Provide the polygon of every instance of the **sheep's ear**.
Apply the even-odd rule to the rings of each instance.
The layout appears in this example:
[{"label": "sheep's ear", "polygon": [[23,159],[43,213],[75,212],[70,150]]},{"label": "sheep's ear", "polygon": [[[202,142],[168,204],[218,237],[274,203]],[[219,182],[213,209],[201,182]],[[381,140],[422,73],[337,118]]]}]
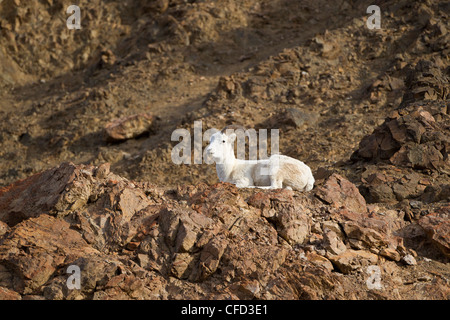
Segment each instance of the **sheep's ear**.
[{"label": "sheep's ear", "polygon": [[236,134],[235,133],[231,133],[229,136],[229,140],[230,142],[234,142],[236,138]]}]

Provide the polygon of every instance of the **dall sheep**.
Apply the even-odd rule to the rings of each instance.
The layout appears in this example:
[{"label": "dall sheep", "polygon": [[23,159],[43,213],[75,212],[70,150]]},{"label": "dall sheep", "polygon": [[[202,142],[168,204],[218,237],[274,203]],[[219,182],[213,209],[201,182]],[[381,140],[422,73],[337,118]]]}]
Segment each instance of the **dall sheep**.
[{"label": "dall sheep", "polygon": [[285,188],[300,191],[311,191],[315,181],[310,168],[302,162],[290,157],[276,154],[271,156],[267,159],[255,160],[244,160],[235,158],[234,149],[234,142],[237,136],[234,132],[230,133],[228,132],[240,129],[245,130],[242,126],[231,125],[212,135],[210,139],[210,143],[206,149],[206,154],[212,157],[216,164],[216,168],[218,177],[221,182],[227,182],[235,184],[239,188],[259,188],[272,189]]}]

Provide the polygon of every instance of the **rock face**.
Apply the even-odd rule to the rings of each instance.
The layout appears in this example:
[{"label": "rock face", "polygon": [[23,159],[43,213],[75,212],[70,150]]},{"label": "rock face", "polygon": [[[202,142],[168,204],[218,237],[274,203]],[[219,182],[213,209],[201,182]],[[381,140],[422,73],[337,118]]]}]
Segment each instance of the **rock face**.
[{"label": "rock face", "polygon": [[418,223],[424,229],[428,236],[439,248],[447,257],[450,257],[450,222],[449,218],[450,212],[450,208],[448,207],[440,213],[436,213],[430,214],[420,219]]},{"label": "rock face", "polygon": [[[160,188],[148,183],[136,183],[111,173],[107,163],[98,167],[65,163],[19,182],[0,190],[0,299],[7,299],[221,299],[349,299],[372,298],[380,295],[386,298],[441,298],[449,294],[445,283],[433,273],[428,273],[429,284],[421,285],[412,293],[401,283],[415,281],[414,272],[426,273],[429,267],[415,251],[405,246],[403,237],[396,235],[408,224],[400,214],[378,215],[366,205],[356,187],[343,176],[332,173],[313,193],[306,194],[285,190],[242,190],[230,184],[203,185],[183,185],[175,189]],[[423,217],[418,223],[426,239],[437,245],[448,257],[448,212],[444,210]],[[382,286],[377,289],[366,287],[372,268],[381,271]],[[79,270],[79,286],[74,288],[72,270]],[[429,286],[433,286],[434,296],[429,295]],[[413,259],[416,271],[411,271]]]},{"label": "rock face", "polygon": [[367,160],[380,161],[384,160],[396,166],[406,166],[418,169],[425,169],[436,170],[440,169],[448,171],[450,166],[447,160],[450,141],[447,130],[449,122],[446,106],[437,105],[436,107],[430,106],[426,108],[419,106],[412,105],[407,108],[396,111],[379,127],[375,129],[373,133],[361,141],[359,148],[354,155]]},{"label": "rock face", "polygon": [[378,127],[369,135],[362,139],[357,150],[352,155],[352,160],[359,164],[363,163],[365,169],[361,176],[362,184],[360,188],[364,196],[369,203],[391,203],[408,199],[416,199],[426,203],[430,203],[449,200],[448,176],[450,172],[449,152],[450,148],[450,137],[448,128],[450,123],[446,104],[436,103],[427,103],[424,107],[417,103],[413,103],[406,107],[395,111]]}]

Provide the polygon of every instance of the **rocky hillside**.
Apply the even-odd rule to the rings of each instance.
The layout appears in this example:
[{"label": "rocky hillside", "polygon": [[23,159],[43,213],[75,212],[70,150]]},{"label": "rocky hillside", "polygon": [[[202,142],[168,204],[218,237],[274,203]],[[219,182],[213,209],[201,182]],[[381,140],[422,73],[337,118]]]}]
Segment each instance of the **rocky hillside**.
[{"label": "rocky hillside", "polygon": [[[449,1],[340,1],[252,0],[198,1],[171,0],[139,1],[78,1],[81,12],[81,30],[69,30],[66,26],[68,0],[32,2],[2,0],[0,10],[0,299],[450,299],[450,124]],[[194,132],[194,121],[201,121],[203,130],[238,123],[252,129],[280,129],[280,152],[302,160],[312,168],[317,184],[309,194],[284,190],[237,189],[234,185],[219,183],[214,166],[203,164],[174,164],[170,154],[177,141],[171,141],[171,132],[180,127]],[[373,3],[381,8],[381,29],[368,29],[366,8]],[[71,289],[68,282],[72,265],[81,271],[81,287]]]},{"label": "rocky hillside", "polygon": [[[448,266],[445,262],[450,255],[448,204],[411,222],[407,222],[407,212],[367,204],[355,186],[341,175],[334,173],[325,178],[313,192],[306,194],[280,189],[272,191],[241,190],[230,184],[198,185],[184,185],[174,189],[166,189],[147,182],[139,183],[130,181],[111,172],[108,163],[97,167],[64,163],[59,166],[15,183],[0,192],[0,236],[0,298],[17,299],[330,299],[445,299],[449,297]],[[69,289],[67,270],[74,265],[81,269],[81,284],[79,289]]]}]

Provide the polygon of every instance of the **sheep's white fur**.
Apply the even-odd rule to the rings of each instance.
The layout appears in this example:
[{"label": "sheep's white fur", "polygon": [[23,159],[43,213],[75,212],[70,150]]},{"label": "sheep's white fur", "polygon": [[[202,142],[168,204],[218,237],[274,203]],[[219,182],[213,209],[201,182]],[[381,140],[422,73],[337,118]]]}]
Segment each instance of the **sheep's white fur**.
[{"label": "sheep's white fur", "polygon": [[264,188],[269,189],[286,188],[301,191],[311,191],[315,181],[310,168],[302,162],[293,158],[282,155],[273,155],[267,159],[257,160],[244,160],[235,158],[234,149],[235,133],[227,134],[226,129],[230,127],[237,128],[237,126],[229,126],[211,136],[210,143],[206,149],[206,153],[216,162],[216,168],[219,181],[233,183],[239,188]]}]

